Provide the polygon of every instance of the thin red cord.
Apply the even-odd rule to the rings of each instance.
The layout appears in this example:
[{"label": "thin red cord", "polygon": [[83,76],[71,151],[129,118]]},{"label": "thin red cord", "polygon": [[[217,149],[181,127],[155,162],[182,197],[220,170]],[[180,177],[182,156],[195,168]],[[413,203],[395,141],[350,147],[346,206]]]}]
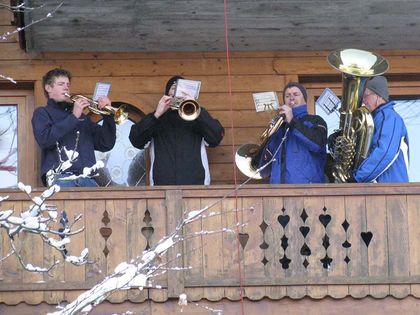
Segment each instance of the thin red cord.
[{"label": "thin red cord", "polygon": [[[232,89],[230,63],[229,45],[228,30],[227,0],[224,0],[224,15],[225,37],[226,55],[227,65],[228,87],[229,96],[230,112],[230,125],[231,129],[232,151],[232,162],[234,178],[235,187],[237,187],[237,173],[235,165],[235,152],[236,154],[235,145],[234,127],[233,116],[232,91]],[[241,314],[244,315],[245,313],[244,307],[243,282],[243,277],[240,256],[239,228],[237,225],[236,229],[237,241],[238,270],[239,274],[240,288]],[[239,222],[238,207],[238,199],[237,190],[235,190],[235,216],[236,222]]]}]

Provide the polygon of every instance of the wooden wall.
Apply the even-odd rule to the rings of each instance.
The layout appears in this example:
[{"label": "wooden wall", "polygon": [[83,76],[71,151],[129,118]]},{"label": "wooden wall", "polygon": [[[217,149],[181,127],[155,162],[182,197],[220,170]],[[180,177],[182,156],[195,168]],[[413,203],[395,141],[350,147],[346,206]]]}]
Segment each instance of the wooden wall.
[{"label": "wooden wall", "polygon": [[[7,84],[3,81],[2,90],[15,89],[26,89],[31,85],[36,107],[45,104],[41,79],[46,72],[55,67],[65,68],[73,72],[72,92],[91,95],[97,81],[107,81],[112,83],[110,96],[113,101],[120,101],[134,105],[146,113],[153,111],[162,94],[166,82],[171,75],[179,74],[188,78],[202,81],[200,103],[210,111],[212,115],[221,121],[226,131],[225,137],[219,147],[208,150],[213,184],[233,183],[235,168],[233,162],[233,153],[238,145],[251,142],[255,143],[271,117],[270,113],[255,113],[251,92],[278,91],[280,99],[283,86],[291,80],[304,82],[308,88],[311,97],[309,101],[310,111],[314,112],[313,97],[317,95],[327,86],[335,88],[340,93],[341,82],[340,75],[326,61],[327,52],[231,52],[231,82],[232,92],[230,95],[228,73],[225,52],[179,53],[26,53],[19,48],[18,35],[14,36],[8,40],[0,42],[0,73],[14,78],[19,84]],[[404,89],[401,93],[416,94],[420,85],[417,75],[420,71],[420,51],[381,51],[391,64],[389,74],[395,78],[391,83],[391,92],[395,93]],[[11,14],[4,10],[0,10],[0,33],[14,29],[7,21],[11,19]],[[28,168],[29,172],[35,172],[38,178],[38,159]],[[239,183],[246,178],[236,171]],[[39,183],[28,182],[33,185]]]},{"label": "wooden wall", "polygon": [[[240,281],[242,277],[246,299],[256,301],[266,298],[277,300],[285,298],[298,299],[309,297],[316,299],[328,297],[340,299],[350,296],[354,298],[383,298],[390,296],[400,299],[412,296],[420,299],[420,242],[418,225],[420,220],[420,186],[415,184],[395,185],[350,184],[346,185],[327,184],[323,185],[287,185],[283,186],[250,185],[233,194],[233,187],[219,185],[204,189],[197,187],[182,187],[162,189],[102,189],[96,188],[83,190],[65,189],[48,202],[67,212],[69,218],[83,213],[83,219],[79,226],[85,226],[85,232],[72,237],[68,250],[73,255],[77,255],[87,246],[92,264],[78,267],[62,263],[51,272],[51,276],[24,272],[14,256],[0,262],[0,303],[17,304],[24,301],[29,304],[47,303],[56,304],[63,300],[71,300],[113,271],[120,262],[129,261],[170,233],[186,212],[214,204],[207,213],[218,212],[222,214],[194,222],[184,229],[183,234],[186,240],[168,253],[169,267],[193,267],[188,271],[170,272],[153,280],[164,289],[129,290],[112,295],[110,300],[116,304],[125,301],[142,302],[148,298],[156,302],[162,302],[186,292],[192,301],[204,299],[218,301],[224,298],[234,301],[240,300]],[[61,259],[35,235],[24,233],[14,240],[25,261],[47,267],[54,259]],[[1,210],[13,208],[18,212],[28,206],[27,197],[23,193],[8,191],[9,199],[1,204]],[[239,228],[239,244],[234,233],[223,233],[191,238],[192,232],[213,231],[235,227],[237,219],[245,225]],[[0,258],[11,250],[7,235],[0,234],[1,244]],[[367,233],[372,235],[368,243],[362,236]],[[239,276],[239,261],[243,272]]]}]

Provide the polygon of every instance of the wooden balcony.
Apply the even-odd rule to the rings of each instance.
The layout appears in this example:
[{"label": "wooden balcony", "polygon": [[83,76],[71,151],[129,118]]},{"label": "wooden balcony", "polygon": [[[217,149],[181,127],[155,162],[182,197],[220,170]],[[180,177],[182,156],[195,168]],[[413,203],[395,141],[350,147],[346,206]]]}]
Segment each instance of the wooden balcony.
[{"label": "wooden balcony", "polygon": [[[92,264],[76,267],[69,264],[61,264],[52,272],[52,276],[24,272],[14,256],[0,262],[0,302],[13,306],[21,302],[32,305],[42,303],[57,304],[64,300],[70,301],[112,272],[120,262],[129,261],[173,230],[186,211],[198,209],[214,203],[209,212],[220,212],[220,215],[194,222],[183,230],[186,240],[169,251],[167,259],[171,266],[183,267],[192,266],[190,270],[169,272],[155,279],[155,284],[161,284],[163,289],[128,290],[114,294],[109,299],[111,303],[152,301],[163,302],[186,292],[190,300],[239,301],[241,281],[246,299],[255,301],[267,298],[271,300],[311,298],[320,299],[330,297],[335,299],[372,297],[382,299],[390,296],[399,299],[420,298],[420,185],[414,183],[405,185],[383,184],[266,185],[251,185],[234,192],[234,186],[137,188],[111,189],[64,189],[49,201],[71,216],[82,213],[85,232],[74,236],[68,248],[71,253],[77,255],[87,246]],[[19,237],[23,258],[32,264],[45,265],[51,264],[56,255],[35,236],[27,234]],[[16,212],[28,205],[27,196],[18,191],[2,190],[0,196],[9,195],[9,199],[0,205],[3,210],[14,206]],[[245,225],[239,228],[239,243],[236,233],[221,233],[190,238],[192,231],[216,231],[225,228],[234,228],[237,220]],[[1,234],[2,257],[10,251],[8,237]],[[179,259],[177,253],[183,253]]]}]

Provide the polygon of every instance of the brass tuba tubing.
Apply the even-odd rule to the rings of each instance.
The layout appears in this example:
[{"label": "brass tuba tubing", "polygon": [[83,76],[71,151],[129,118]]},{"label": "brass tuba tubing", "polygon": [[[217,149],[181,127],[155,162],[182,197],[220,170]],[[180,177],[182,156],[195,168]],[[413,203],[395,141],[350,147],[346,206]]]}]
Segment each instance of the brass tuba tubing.
[{"label": "brass tuba tubing", "polygon": [[63,94],[70,99],[73,103],[78,99],[83,99],[89,102],[90,104],[88,107],[89,111],[95,114],[106,115],[114,115],[114,121],[118,124],[122,124],[126,122],[128,118],[128,114],[125,110],[124,106],[121,106],[117,109],[111,106],[106,106],[102,109],[98,109],[98,102],[86,96],[79,94],[71,95],[67,93]]},{"label": "brass tuba tubing", "polygon": [[379,55],[367,51],[355,49],[344,49],[331,52],[327,58],[328,63],[334,68],[342,73],[342,99],[340,111],[340,120],[339,129],[340,133],[337,137],[333,146],[332,155],[334,160],[332,170],[332,174],[336,183],[343,183],[349,181],[352,176],[353,170],[357,168],[366,156],[371,144],[374,127],[373,119],[370,113],[362,104],[363,96],[368,80],[372,77],[380,75],[386,72],[389,66],[387,60]]}]

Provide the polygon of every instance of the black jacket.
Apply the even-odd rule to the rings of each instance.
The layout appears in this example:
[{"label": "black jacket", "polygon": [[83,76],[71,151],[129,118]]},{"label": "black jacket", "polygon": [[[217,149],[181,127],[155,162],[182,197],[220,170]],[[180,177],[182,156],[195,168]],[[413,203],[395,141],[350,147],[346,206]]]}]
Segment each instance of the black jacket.
[{"label": "black jacket", "polygon": [[224,130],[219,121],[211,117],[205,109],[201,107],[201,112],[198,118],[192,121],[186,121],[179,117],[178,112],[173,110],[169,110],[158,119],[151,113],[142,118],[141,121],[132,126],[129,137],[132,144],[137,148],[142,149],[150,144],[150,156],[151,160],[150,179],[151,185],[195,185],[210,184],[210,178],[207,157],[205,146],[207,143],[211,148],[217,146],[223,138]]}]

